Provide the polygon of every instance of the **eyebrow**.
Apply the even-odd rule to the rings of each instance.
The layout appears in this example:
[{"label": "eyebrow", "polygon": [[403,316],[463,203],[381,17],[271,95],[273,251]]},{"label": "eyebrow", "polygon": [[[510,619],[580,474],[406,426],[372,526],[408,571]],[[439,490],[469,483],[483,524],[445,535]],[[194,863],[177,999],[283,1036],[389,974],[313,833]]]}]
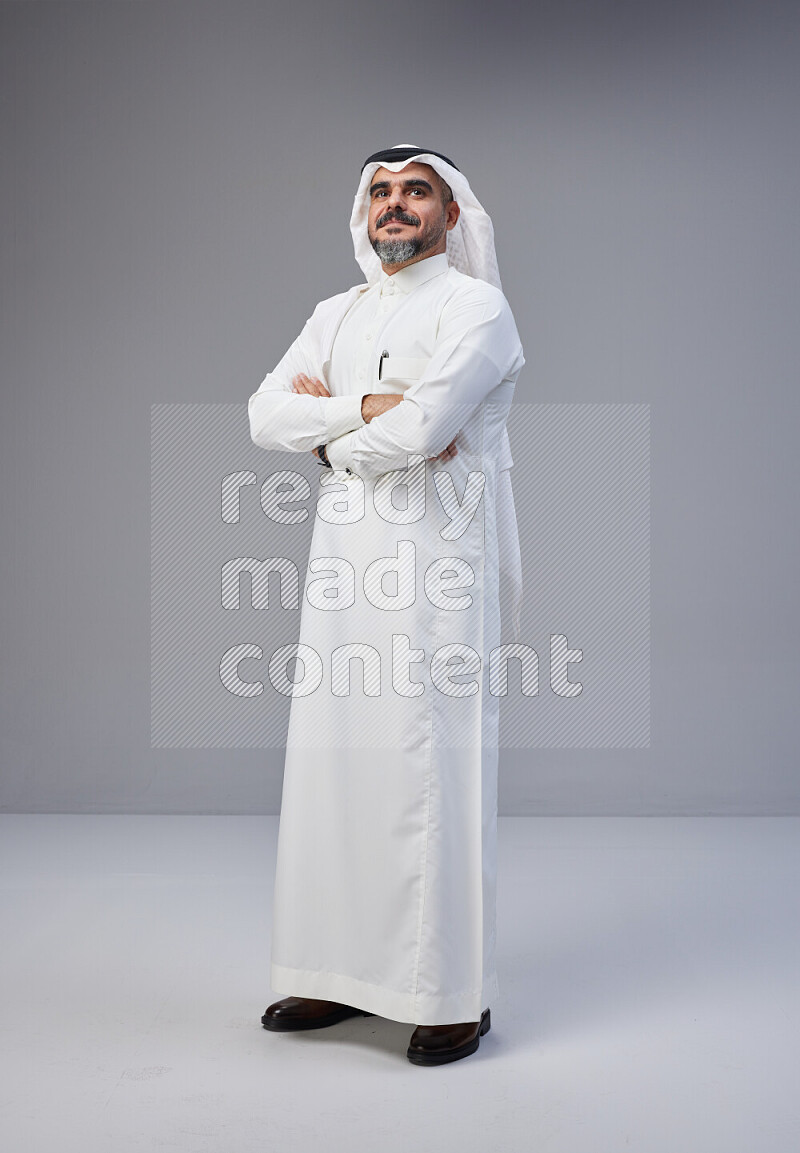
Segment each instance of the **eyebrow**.
[{"label": "eyebrow", "polygon": [[[432,186],[428,181],[421,179],[409,179],[404,181],[402,187],[406,189],[417,186],[427,189],[429,192],[433,192]],[[371,196],[376,190],[390,187],[389,181],[380,181],[371,185],[369,191]]]}]

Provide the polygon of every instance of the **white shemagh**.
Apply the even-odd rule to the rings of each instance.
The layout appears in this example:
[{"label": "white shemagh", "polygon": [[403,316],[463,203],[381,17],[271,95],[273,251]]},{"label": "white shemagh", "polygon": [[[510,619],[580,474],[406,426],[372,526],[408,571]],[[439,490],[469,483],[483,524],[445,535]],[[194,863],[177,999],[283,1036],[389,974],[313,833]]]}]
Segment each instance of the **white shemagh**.
[{"label": "white shemagh", "polygon": [[[411,162],[423,163],[432,167],[450,187],[461,212],[455,227],[447,233],[447,250],[448,264],[464,274],[485,281],[502,290],[494,242],[494,233],[491,219],[475,196],[462,173],[435,154],[421,152],[412,158],[395,161],[389,160],[368,163],[363,170],[351,217],[351,231],[354,243],[356,259],[370,284],[378,281],[381,265],[368,238],[367,221],[369,205],[369,189],[376,171],[382,167],[396,173]],[[413,146],[392,146],[405,149]]]},{"label": "white shemagh", "polygon": [[[375,284],[380,277],[381,265],[368,237],[369,189],[378,168],[384,168],[396,173],[412,162],[427,164],[448,184],[460,209],[460,215],[455,227],[447,232],[446,251],[449,264],[464,274],[482,280],[502,290],[495,248],[492,221],[471,189],[467,179],[458,169],[436,154],[420,151],[409,157],[405,153],[414,145],[391,146],[403,150],[403,160],[383,159],[366,163],[354,201],[350,224],[356,259],[369,284]],[[497,487],[497,523],[500,576],[506,591],[500,591],[514,640],[519,642],[522,595],[522,572],[518,530],[510,474],[512,461],[506,433],[504,439],[506,464],[501,463]]]}]

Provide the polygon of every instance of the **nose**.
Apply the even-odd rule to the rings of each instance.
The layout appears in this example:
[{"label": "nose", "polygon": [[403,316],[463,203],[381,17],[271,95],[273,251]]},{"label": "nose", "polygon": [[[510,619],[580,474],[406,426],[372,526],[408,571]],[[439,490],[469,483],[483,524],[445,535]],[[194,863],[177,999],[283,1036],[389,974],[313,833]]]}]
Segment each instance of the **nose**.
[{"label": "nose", "polygon": [[384,205],[389,208],[405,208],[407,201],[403,189],[398,186],[391,189],[387,200]]}]

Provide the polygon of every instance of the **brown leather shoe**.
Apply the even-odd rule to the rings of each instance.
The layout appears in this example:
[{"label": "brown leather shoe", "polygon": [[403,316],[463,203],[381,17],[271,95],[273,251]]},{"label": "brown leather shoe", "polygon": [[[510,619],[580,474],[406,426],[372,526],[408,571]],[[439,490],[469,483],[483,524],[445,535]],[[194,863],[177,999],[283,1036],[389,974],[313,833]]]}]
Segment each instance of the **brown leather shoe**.
[{"label": "brown leather shoe", "polygon": [[480,1037],[488,1031],[491,1025],[490,1011],[487,1007],[482,1013],[480,1021],[440,1025],[418,1025],[412,1035],[407,1052],[408,1059],[413,1063],[420,1065],[437,1065],[457,1060],[469,1055],[478,1049]]},{"label": "brown leather shoe", "polygon": [[263,1027],[272,1031],[294,1031],[314,1029],[329,1026],[349,1017],[362,1016],[368,1017],[374,1014],[333,1001],[304,998],[290,996],[274,1003],[267,1008],[261,1019]]}]

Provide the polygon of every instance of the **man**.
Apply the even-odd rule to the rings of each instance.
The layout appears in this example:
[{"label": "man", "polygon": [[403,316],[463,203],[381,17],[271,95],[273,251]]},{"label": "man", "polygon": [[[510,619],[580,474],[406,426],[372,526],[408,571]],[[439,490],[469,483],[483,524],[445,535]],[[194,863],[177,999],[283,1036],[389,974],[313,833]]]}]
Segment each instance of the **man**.
[{"label": "man", "polygon": [[[249,400],[251,439],[266,449],[313,452],[322,469],[293,679],[287,681],[292,698],[279,833],[273,917],[271,984],[288,995],[267,1008],[261,1023],[281,1031],[324,1027],[346,1017],[379,1015],[416,1024],[406,1056],[415,1064],[439,1064],[472,1054],[490,1025],[489,1002],[498,992],[495,964],[495,898],[498,699],[490,692],[489,653],[500,641],[500,588],[510,588],[515,630],[520,591],[519,550],[508,469],[512,466],[505,423],[524,356],[511,312],[500,288],[491,222],[456,165],[440,154],[407,145],[370,155],[363,168],[351,219],[355,253],[367,282],[319,304],[298,339]],[[350,683],[352,668],[361,669],[361,687]]]}]

